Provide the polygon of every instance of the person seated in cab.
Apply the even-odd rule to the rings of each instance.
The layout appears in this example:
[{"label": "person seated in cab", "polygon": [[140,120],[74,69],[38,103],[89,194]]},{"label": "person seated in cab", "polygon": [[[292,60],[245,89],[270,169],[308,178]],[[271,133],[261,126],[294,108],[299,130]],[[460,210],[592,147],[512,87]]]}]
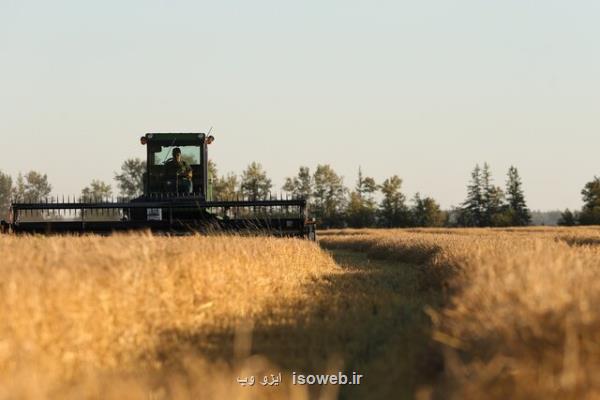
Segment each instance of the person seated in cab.
[{"label": "person seated in cab", "polygon": [[166,161],[165,166],[166,166],[167,186],[176,193],[192,193],[193,188],[192,181],[192,168],[181,158],[181,149],[177,147],[172,152],[173,157]]}]

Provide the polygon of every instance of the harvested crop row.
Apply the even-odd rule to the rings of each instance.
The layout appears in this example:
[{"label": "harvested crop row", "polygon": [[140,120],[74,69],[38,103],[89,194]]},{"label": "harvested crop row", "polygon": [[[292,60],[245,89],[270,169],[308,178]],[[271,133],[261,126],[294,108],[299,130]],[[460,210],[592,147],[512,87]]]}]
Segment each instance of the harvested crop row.
[{"label": "harvested crop row", "polygon": [[600,380],[596,372],[600,367],[600,314],[596,306],[600,301],[600,247],[583,245],[599,235],[595,229],[546,229],[535,230],[459,230],[447,232],[426,231],[412,232],[397,230],[370,230],[361,235],[322,235],[325,246],[360,249],[376,257],[394,258],[405,262],[426,262],[428,273],[452,272],[444,275],[453,288],[446,308],[439,313],[430,313],[438,328],[433,338],[442,343],[446,362],[446,371],[436,390],[456,398],[592,398],[600,396]]}]

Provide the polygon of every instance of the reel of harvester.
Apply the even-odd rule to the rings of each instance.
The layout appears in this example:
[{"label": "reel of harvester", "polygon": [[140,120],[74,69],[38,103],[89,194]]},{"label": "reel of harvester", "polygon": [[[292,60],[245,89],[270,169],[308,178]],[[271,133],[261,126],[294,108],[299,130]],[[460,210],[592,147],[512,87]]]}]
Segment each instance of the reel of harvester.
[{"label": "reel of harvester", "polygon": [[212,199],[207,166],[207,145],[213,142],[214,137],[196,133],[156,133],[143,136],[140,143],[147,146],[147,164],[144,176],[144,194],[134,199],[49,198],[42,201],[12,201],[10,221],[1,221],[3,232],[44,234],[85,233],[108,234],[114,232],[145,230],[161,233],[174,234],[218,232],[244,232],[285,236],[297,236],[315,240],[315,224],[307,219],[306,199],[285,197],[256,199],[239,197],[231,199]]}]

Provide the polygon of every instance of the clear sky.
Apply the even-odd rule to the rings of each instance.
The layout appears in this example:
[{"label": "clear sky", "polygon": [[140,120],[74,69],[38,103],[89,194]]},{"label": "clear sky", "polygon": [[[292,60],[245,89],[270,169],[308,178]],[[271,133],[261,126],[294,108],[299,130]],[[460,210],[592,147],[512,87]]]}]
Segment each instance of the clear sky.
[{"label": "clear sky", "polygon": [[497,183],[503,185],[507,168],[512,164],[519,168],[531,209],[580,208],[580,190],[600,169],[600,1],[465,0],[379,1],[152,1],[52,1],[0,0],[0,170],[14,174],[32,169],[47,173],[57,193],[77,193],[94,178],[110,181],[124,158],[145,155],[138,138],[147,131],[206,131],[213,125],[216,138],[210,153],[222,172],[240,172],[251,160],[261,161],[278,187],[302,165],[330,164],[353,186],[358,166],[379,181],[395,173],[402,177],[408,197],[417,191],[435,197],[445,208],[463,202],[470,173],[475,163],[490,162]]}]

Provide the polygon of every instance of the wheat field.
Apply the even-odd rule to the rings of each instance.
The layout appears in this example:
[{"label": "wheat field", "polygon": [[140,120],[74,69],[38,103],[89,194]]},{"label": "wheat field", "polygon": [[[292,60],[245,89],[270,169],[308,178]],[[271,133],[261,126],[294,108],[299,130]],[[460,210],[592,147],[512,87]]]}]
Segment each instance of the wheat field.
[{"label": "wheat field", "polygon": [[[0,313],[0,398],[124,398],[196,398],[199,392],[206,398],[236,398],[243,394],[233,378],[245,368],[267,368],[268,360],[248,359],[252,323],[259,320],[263,327],[288,321],[294,315],[303,315],[303,310],[310,299],[309,284],[320,276],[339,273],[339,267],[314,244],[306,241],[226,237],[203,237],[171,238],[137,235],[107,237],[20,237],[0,236]],[[230,359],[237,357],[238,363],[209,362],[202,356],[211,352],[212,335],[232,336],[231,345],[217,350],[231,353]],[[202,348],[179,345],[186,342],[194,343],[192,335],[202,335]],[[290,394],[282,390],[270,392],[283,398]],[[190,373],[195,377],[188,383]]]},{"label": "wheat field", "polygon": [[[160,237],[144,234],[106,237],[88,236],[78,237],[0,236],[0,399],[307,399],[364,398],[368,396],[410,398],[414,387],[424,381],[414,363],[432,356],[421,326],[430,322],[422,311],[425,304],[435,304],[435,296],[420,295],[414,269],[338,254],[336,258],[313,242],[296,239],[224,236]],[[292,372],[321,374],[353,370],[368,375],[367,384],[352,390],[335,386],[315,387],[290,385]],[[277,387],[241,387],[236,378],[274,374],[283,373],[283,383]]]},{"label": "wheat field", "polygon": [[[321,232],[320,244],[294,239],[223,236],[160,237],[144,234],[103,237],[24,237],[0,235],[0,399],[205,399],[464,398],[600,398],[600,381],[595,372],[600,365],[600,313],[595,306],[600,303],[600,229],[523,228],[519,229],[457,229],[345,230]],[[297,386],[288,383],[292,371],[319,373],[358,371],[366,374],[366,385],[354,388]],[[237,377],[283,372],[285,384],[275,387],[240,388]]]}]

